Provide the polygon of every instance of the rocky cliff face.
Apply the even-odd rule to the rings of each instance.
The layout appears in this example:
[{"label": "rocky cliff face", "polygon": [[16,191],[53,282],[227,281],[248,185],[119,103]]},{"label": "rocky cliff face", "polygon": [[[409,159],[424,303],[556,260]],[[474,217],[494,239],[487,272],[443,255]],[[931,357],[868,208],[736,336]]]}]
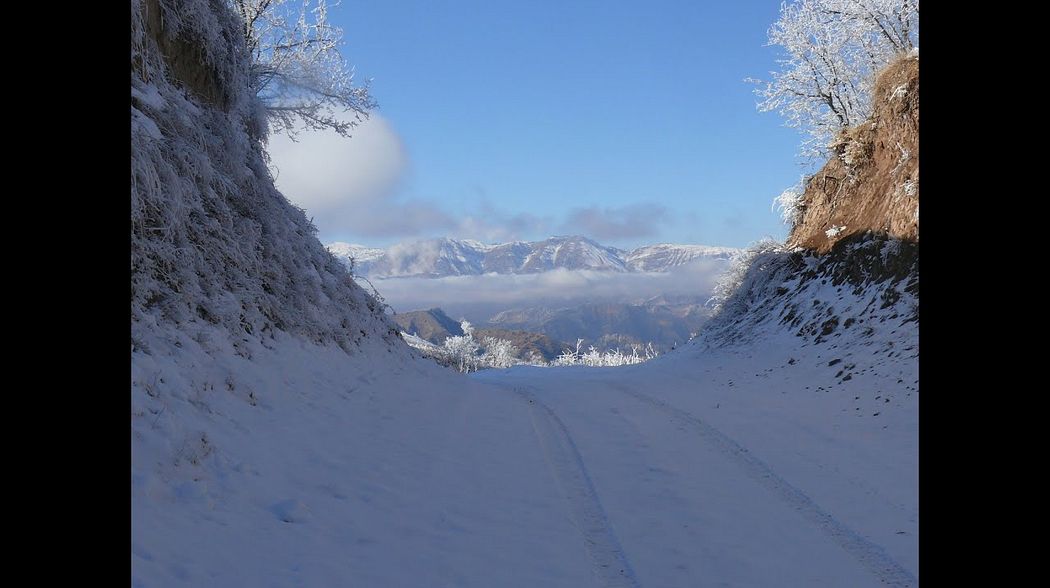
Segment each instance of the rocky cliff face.
[{"label": "rocky cliff face", "polygon": [[901,59],[887,67],[880,75],[873,94],[874,113],[868,121],[843,133],[833,146],[834,155],[821,170],[807,180],[800,204],[798,220],[788,240],[788,246],[798,246],[821,253],[829,252],[837,243],[853,236],[871,232],[910,242],[918,242],[919,235],[919,57],[911,56]]}]

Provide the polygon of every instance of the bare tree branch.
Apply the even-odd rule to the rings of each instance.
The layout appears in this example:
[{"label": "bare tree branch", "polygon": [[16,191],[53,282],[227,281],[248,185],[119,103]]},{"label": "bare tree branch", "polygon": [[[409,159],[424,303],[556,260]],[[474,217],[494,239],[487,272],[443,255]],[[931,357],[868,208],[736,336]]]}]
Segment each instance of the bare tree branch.
[{"label": "bare tree branch", "polygon": [[769,29],[769,45],[781,46],[787,54],[777,61],[783,69],[772,73],[772,81],[761,83],[755,92],[762,99],[758,106],[761,111],[777,110],[786,118],[786,124],[801,130],[805,137],[799,154],[813,160],[825,156],[828,146],[842,128],[857,125],[869,116],[871,105],[871,91],[876,73],[896,56],[918,46],[918,0],[794,0],[782,5],[780,19]]},{"label": "bare tree branch", "polygon": [[[253,61],[249,73],[249,87],[265,106],[271,132],[284,132],[294,139],[298,125],[316,129],[329,129],[348,137],[355,126],[368,117],[370,111],[378,106],[369,92],[368,84],[354,85],[353,72],[339,51],[343,35],[342,30],[329,22],[327,0],[229,0],[231,6],[244,20],[243,32]],[[353,112],[351,120],[344,120],[347,112]]]}]

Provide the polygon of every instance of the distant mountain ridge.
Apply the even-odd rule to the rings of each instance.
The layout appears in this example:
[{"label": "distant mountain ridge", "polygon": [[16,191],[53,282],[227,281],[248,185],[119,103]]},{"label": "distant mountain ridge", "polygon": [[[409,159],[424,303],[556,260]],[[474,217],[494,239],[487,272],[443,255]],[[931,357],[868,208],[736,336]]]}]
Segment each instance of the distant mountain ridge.
[{"label": "distant mountain ridge", "polygon": [[593,345],[601,351],[617,349],[626,350],[652,343],[661,354],[688,341],[710,318],[713,309],[694,298],[683,296],[677,297],[657,296],[639,304],[612,302],[593,302],[561,308],[546,306],[513,309],[497,313],[488,320],[488,326],[541,333],[555,340],[574,344],[577,338],[582,338],[587,346]]},{"label": "distant mountain ridge", "polygon": [[530,274],[558,269],[621,272],[665,272],[675,267],[699,260],[727,260],[740,250],[734,248],[697,245],[659,244],[640,247],[629,251],[603,245],[583,236],[555,236],[542,241],[530,242],[520,241],[489,245],[477,241],[446,238],[431,239],[399,244],[383,249],[339,242],[328,244],[328,250],[347,266],[351,265],[356,273],[372,277],[438,277],[489,274]]},{"label": "distant mountain ridge", "polygon": [[433,308],[428,310],[422,310],[399,313],[393,316],[392,320],[400,327],[402,331],[419,337],[436,345],[441,345],[448,336],[462,336],[464,333],[459,322],[451,318],[441,308]]}]

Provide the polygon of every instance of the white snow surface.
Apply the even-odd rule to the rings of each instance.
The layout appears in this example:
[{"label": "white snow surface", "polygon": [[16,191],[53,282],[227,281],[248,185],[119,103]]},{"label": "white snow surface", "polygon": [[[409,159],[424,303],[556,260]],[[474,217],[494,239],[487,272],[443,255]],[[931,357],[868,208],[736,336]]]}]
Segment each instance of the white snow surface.
[{"label": "white snow surface", "polygon": [[837,225],[825,231],[827,238],[831,238],[836,236],[844,230],[846,229],[846,227]]},{"label": "white snow surface", "polygon": [[375,342],[353,355],[279,334],[268,346],[246,342],[251,360],[236,354],[225,336],[186,335],[143,341],[152,353],[132,352],[132,573],[134,586],[845,586],[918,585],[918,417],[917,352],[900,352],[913,337],[894,323],[870,320],[878,325],[869,338],[833,338],[816,345],[770,323],[756,326],[755,342],[731,347],[698,342],[639,366],[619,368],[510,368],[465,377]]}]

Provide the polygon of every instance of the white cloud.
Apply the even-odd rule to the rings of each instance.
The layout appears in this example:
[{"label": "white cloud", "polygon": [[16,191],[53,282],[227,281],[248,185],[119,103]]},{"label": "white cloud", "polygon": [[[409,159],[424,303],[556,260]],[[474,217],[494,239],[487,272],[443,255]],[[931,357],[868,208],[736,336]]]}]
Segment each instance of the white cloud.
[{"label": "white cloud", "polygon": [[457,220],[457,226],[449,235],[454,237],[474,239],[490,243],[506,242],[533,237],[543,238],[549,235],[553,222],[549,216],[541,216],[525,212],[521,213],[509,213],[495,207],[487,200],[483,200],[476,208]]},{"label": "white cloud", "polygon": [[658,235],[660,225],[671,220],[667,209],[660,205],[644,203],[612,208],[595,206],[573,209],[562,224],[550,216],[502,210],[492,205],[481,188],[482,199],[478,206],[461,214],[451,211],[431,200],[404,198],[399,194],[410,168],[410,158],[401,137],[388,121],[376,112],[354,128],[351,139],[329,131],[299,130],[296,142],[282,134],[271,136],[268,148],[278,188],[290,201],[306,210],[322,235],[360,240],[441,235],[495,242],[529,238],[544,238],[559,226],[562,233],[583,234],[598,240],[617,241]]},{"label": "white cloud", "polygon": [[393,191],[408,167],[408,157],[400,138],[383,117],[373,113],[369,118],[353,130],[353,136],[348,139],[333,132],[301,130],[295,142],[283,134],[271,136],[268,151],[277,170],[277,187],[293,202],[311,212],[323,212],[348,201],[357,202],[374,200],[386,197]]},{"label": "white cloud", "polygon": [[649,203],[641,203],[617,207],[600,207],[574,208],[563,225],[563,230],[573,233],[582,233],[595,239],[614,241],[650,237],[659,234],[659,226],[671,220],[665,206]]},{"label": "white cloud", "polygon": [[373,112],[370,117],[354,129],[349,140],[330,131],[301,130],[295,142],[283,134],[271,137],[268,149],[275,169],[276,185],[289,200],[306,210],[322,233],[350,231],[363,236],[385,236],[414,235],[429,229],[443,229],[456,226],[454,220],[445,212],[426,202],[397,199],[397,190],[409,169],[410,161],[401,138],[385,118]]}]

